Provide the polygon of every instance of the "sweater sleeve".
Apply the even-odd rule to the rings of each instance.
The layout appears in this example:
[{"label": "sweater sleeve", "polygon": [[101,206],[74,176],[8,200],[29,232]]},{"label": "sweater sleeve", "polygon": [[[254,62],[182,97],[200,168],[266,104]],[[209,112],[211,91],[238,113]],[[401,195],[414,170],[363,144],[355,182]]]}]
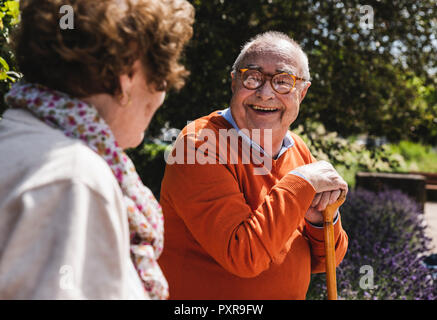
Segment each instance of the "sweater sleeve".
[{"label": "sweater sleeve", "polygon": [[195,239],[223,268],[240,277],[254,277],[269,268],[271,262],[282,261],[283,257],[287,250],[287,242],[303,220],[305,214],[315,194],[314,188],[304,179],[295,175],[286,175],[272,188],[258,208],[252,210],[246,201],[235,176],[225,165],[217,164],[196,165],[182,164],[167,165],[162,187],[161,203],[165,214],[169,208],[182,218],[186,226]]},{"label": "sweater sleeve", "polygon": [[[303,234],[309,241],[311,249],[311,273],[321,273],[326,271],[325,258],[324,228],[318,228],[305,221],[305,225]],[[338,266],[343,259],[346,253],[348,245],[348,238],[346,233],[342,227],[340,213],[338,219],[334,226],[334,237],[335,247],[336,265]]]}]

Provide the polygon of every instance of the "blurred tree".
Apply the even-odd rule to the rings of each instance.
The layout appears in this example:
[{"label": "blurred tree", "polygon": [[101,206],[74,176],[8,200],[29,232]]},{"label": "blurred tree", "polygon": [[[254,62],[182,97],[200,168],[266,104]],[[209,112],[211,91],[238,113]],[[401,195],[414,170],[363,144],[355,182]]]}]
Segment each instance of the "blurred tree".
[{"label": "blurred tree", "polygon": [[[251,37],[263,31],[274,30],[285,32],[301,44],[309,57],[312,84],[296,124],[300,124],[307,118],[322,122],[329,131],[336,131],[345,136],[361,133],[386,137],[393,141],[403,138],[435,143],[437,136],[437,102],[435,90],[436,81],[437,13],[435,0],[411,1],[404,0],[388,1],[367,1],[364,6],[357,0],[342,1],[288,0],[193,0],[196,11],[195,35],[186,52],[185,62],[191,73],[186,86],[178,93],[170,93],[163,107],[158,111],[148,135],[156,135],[167,121],[173,127],[181,128],[190,120],[227,106],[230,99],[230,75],[231,67],[243,44]],[[373,20],[368,16],[373,11]]]}]

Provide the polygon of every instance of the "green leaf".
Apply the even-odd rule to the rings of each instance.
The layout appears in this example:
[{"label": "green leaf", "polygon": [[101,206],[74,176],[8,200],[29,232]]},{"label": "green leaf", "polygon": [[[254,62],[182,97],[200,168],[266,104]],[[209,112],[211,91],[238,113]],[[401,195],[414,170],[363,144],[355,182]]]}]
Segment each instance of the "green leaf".
[{"label": "green leaf", "polygon": [[19,8],[19,2],[17,1],[7,1],[6,3],[5,1],[5,6],[7,9],[7,14],[11,16],[12,18],[11,24],[15,24],[18,23],[19,19],[19,13],[20,15]]},{"label": "green leaf", "polygon": [[1,56],[0,59],[1,70],[6,73],[8,70],[9,72],[9,66],[5,59],[4,60]]}]

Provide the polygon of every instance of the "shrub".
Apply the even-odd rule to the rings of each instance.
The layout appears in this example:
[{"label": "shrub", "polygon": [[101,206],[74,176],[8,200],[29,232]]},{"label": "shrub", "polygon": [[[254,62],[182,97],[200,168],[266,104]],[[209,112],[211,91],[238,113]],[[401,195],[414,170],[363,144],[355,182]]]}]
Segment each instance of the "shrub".
[{"label": "shrub", "polygon": [[[437,283],[433,282],[431,273],[422,262],[424,255],[429,253],[430,239],[425,236],[424,231],[423,217],[417,204],[399,191],[386,191],[378,194],[363,190],[349,192],[347,200],[341,208],[343,226],[349,236],[349,246],[347,254],[337,270],[338,299],[437,299]],[[312,281],[306,299],[326,299],[325,274],[317,274],[312,276]],[[360,280],[365,275],[360,272],[360,268],[365,265],[372,266],[374,277],[373,288],[360,288]]]},{"label": "shrub", "polygon": [[[10,89],[10,85],[20,77],[19,73],[15,72],[16,68],[15,58],[9,44],[9,40],[10,34],[14,27],[18,23],[19,11],[19,5],[18,1],[10,1],[0,0],[0,88],[1,98]],[[6,108],[4,101],[0,98],[0,116]]]},{"label": "shrub", "polygon": [[146,185],[153,193],[157,199],[159,199],[160,193],[161,182],[163,178],[165,167],[164,153],[168,145],[151,143],[144,143],[137,148],[128,150],[127,153],[133,162],[138,173],[144,185]]},{"label": "shrub", "polygon": [[355,175],[358,171],[381,172],[406,171],[406,164],[403,156],[390,149],[385,145],[378,147],[367,147],[363,144],[351,138],[347,139],[341,137],[335,132],[328,132],[322,123],[308,121],[293,130],[296,133],[301,136],[309,148],[314,157],[318,160],[325,160],[331,162],[352,188],[355,184]]}]

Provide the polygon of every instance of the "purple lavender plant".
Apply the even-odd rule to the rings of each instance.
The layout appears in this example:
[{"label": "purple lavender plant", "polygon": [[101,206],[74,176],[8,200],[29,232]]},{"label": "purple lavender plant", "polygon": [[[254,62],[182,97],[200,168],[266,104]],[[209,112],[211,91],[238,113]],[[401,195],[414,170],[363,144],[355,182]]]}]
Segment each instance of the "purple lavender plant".
[{"label": "purple lavender plant", "polygon": [[[343,261],[337,269],[338,299],[437,299],[437,283],[433,281],[431,273],[425,266],[423,262],[424,255],[429,253],[430,239],[425,236],[425,227],[422,213],[415,202],[399,191],[389,190],[376,194],[372,192],[363,190],[349,192],[347,200],[341,208],[342,224],[348,235],[349,239],[348,251]],[[325,274],[313,275],[311,284],[306,299],[326,299]],[[366,274],[360,273],[363,266],[370,266],[373,272],[373,283],[359,284]]]}]

